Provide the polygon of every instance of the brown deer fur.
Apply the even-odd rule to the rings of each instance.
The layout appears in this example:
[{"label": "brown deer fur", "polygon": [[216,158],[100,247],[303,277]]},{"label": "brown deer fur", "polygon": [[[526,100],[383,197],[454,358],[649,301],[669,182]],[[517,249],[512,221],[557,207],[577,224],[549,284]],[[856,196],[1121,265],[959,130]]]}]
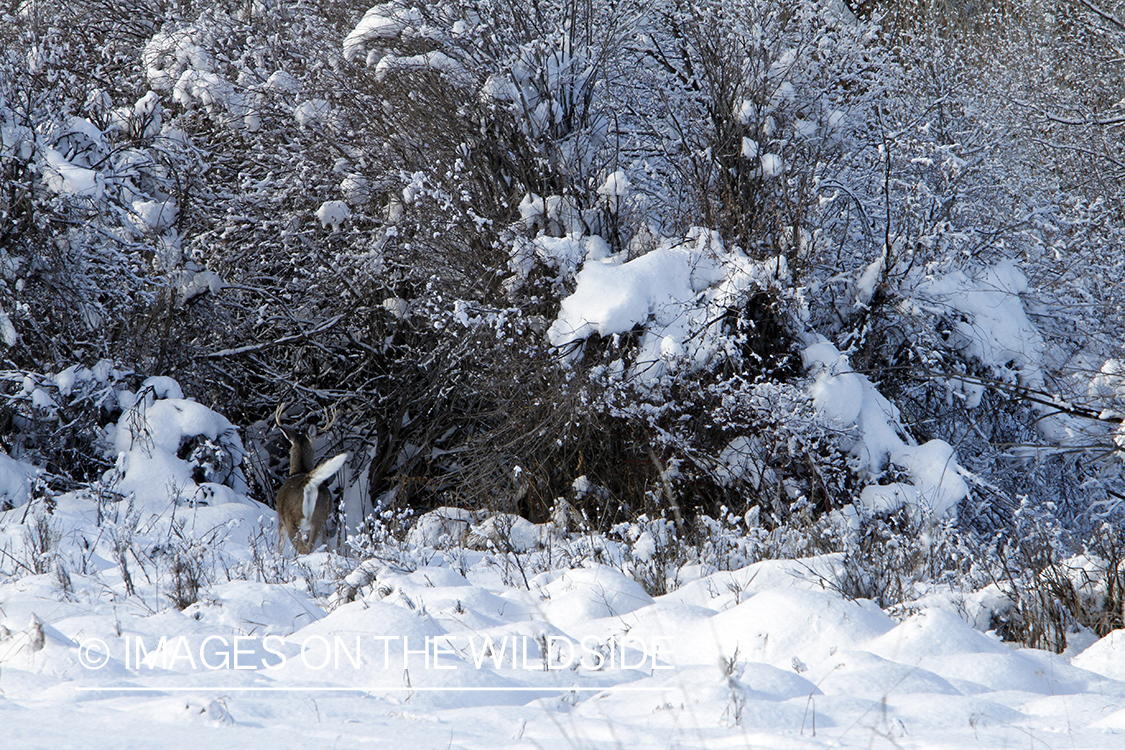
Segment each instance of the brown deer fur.
[{"label": "brown deer fur", "polygon": [[[278,407],[275,421],[290,443],[290,478],[277,490],[275,504],[279,521],[278,550],[281,554],[285,538],[289,540],[297,554],[307,554],[315,549],[321,540],[331,507],[331,495],[324,485],[339,469],[347,458],[347,453],[342,453],[316,466],[314,444],[316,429],[313,425],[305,431],[282,425],[279,418],[284,405]],[[325,427],[326,430],[335,420],[334,415]]]}]

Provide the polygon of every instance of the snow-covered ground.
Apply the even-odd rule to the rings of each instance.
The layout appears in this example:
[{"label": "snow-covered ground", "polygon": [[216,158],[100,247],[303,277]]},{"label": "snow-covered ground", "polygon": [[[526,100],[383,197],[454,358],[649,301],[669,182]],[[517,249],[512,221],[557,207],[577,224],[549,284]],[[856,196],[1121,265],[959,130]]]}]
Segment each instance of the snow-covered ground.
[{"label": "snow-covered ground", "polygon": [[[926,609],[898,623],[868,603],[849,601],[821,586],[832,561],[770,562],[704,577],[654,601],[621,572],[601,565],[539,574],[526,589],[503,585],[494,569],[479,569],[466,554],[464,572],[443,561],[410,573],[383,574],[354,601],[326,612],[325,599],[311,596],[305,583],[273,584],[237,580],[209,587],[201,601],[180,612],[122,596],[103,577],[71,575],[74,591],[63,595],[52,575],[28,576],[0,583],[2,622],[10,632],[0,643],[0,702],[5,747],[229,747],[729,747],[1120,748],[1125,730],[1125,681],[1125,655],[1112,635],[1072,658],[1010,647],[942,609]],[[314,577],[330,568],[323,553],[304,560]]]},{"label": "snow-covered ground", "polygon": [[[3,747],[226,747],[829,748],[836,747],[1119,748],[1125,745],[1125,640],[1117,632],[1099,641],[1076,634],[1065,655],[1016,648],[968,624],[987,594],[929,597],[911,614],[894,619],[870,602],[848,600],[837,591],[840,557],[761,562],[733,571],[683,569],[673,592],[654,598],[618,567],[597,563],[596,548],[614,543],[518,522],[506,531],[500,518],[477,525],[475,541],[465,521],[429,516],[402,542],[389,541],[381,556],[362,561],[323,551],[296,559],[276,556],[276,521],[270,510],[248,499],[238,466],[243,447],[229,421],[183,396],[173,381],[155,378],[136,394],[117,393],[126,411],[104,438],[120,458],[102,485],[46,500],[29,492],[37,471],[8,459],[0,489],[12,508],[0,514],[0,723]],[[483,542],[499,529],[514,544],[506,553]],[[643,533],[634,546],[643,559],[646,543]]]}]

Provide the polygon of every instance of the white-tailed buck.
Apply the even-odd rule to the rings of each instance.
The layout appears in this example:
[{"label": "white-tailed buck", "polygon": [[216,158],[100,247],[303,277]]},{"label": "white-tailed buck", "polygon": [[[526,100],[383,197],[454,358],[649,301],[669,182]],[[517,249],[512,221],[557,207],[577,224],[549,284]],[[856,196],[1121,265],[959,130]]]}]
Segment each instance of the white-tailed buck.
[{"label": "white-tailed buck", "polygon": [[[337,473],[348,457],[348,453],[342,453],[315,466],[314,441],[317,429],[311,424],[306,431],[284,426],[280,421],[285,404],[281,404],[275,414],[275,422],[291,444],[289,478],[276,493],[275,505],[279,520],[278,552],[282,552],[284,539],[288,538],[297,554],[306,554],[314,550],[320,540],[331,509],[331,496],[324,483]],[[322,429],[327,430],[335,423],[336,415],[334,410],[330,416],[326,411],[326,423]]]}]

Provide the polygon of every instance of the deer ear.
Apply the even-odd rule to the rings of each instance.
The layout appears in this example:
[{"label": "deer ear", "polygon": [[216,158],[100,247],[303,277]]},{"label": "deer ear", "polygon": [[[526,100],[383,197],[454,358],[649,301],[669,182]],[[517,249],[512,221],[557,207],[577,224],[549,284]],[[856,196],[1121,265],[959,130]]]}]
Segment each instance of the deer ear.
[{"label": "deer ear", "polygon": [[310,441],[314,440],[317,433],[317,429],[315,425],[310,424],[307,429],[307,436]]}]

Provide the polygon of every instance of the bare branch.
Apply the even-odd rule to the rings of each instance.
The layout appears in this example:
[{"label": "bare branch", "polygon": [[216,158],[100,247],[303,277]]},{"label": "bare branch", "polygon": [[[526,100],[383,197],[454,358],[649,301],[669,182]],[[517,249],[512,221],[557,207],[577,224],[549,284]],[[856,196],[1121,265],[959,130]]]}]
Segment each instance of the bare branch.
[{"label": "bare branch", "polygon": [[329,330],[342,320],[345,316],[340,314],[321,324],[313,330],[279,338],[273,341],[222,350],[202,355],[206,358],[217,358],[234,356],[259,351],[281,345],[305,340],[309,337]]},{"label": "bare branch", "polygon": [[1107,23],[1115,27],[1119,30],[1125,32],[1125,21],[1110,13],[1098,7],[1088,0],[1076,0],[1083,6],[1098,16]]}]

